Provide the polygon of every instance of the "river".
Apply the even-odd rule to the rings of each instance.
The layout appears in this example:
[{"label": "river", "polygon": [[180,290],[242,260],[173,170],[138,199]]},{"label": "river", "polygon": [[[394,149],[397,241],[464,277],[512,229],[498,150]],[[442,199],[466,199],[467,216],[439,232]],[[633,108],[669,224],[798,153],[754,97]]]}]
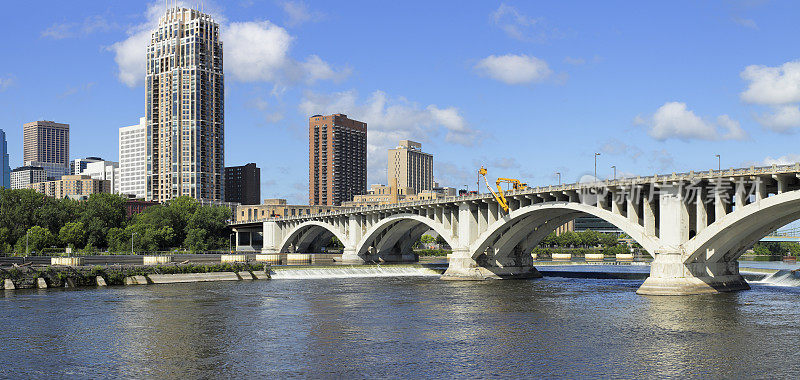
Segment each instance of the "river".
[{"label": "river", "polygon": [[420,271],[421,276],[292,279],[96,288],[28,290],[0,293],[0,314],[4,328],[0,330],[2,378],[105,377],[181,378],[243,378],[262,377],[363,378],[596,377],[785,378],[796,376],[800,368],[796,354],[800,341],[800,287],[755,284],[750,291],[719,295],[676,297],[647,297],[634,294],[641,281],[550,278],[534,280],[467,282],[446,282]]}]

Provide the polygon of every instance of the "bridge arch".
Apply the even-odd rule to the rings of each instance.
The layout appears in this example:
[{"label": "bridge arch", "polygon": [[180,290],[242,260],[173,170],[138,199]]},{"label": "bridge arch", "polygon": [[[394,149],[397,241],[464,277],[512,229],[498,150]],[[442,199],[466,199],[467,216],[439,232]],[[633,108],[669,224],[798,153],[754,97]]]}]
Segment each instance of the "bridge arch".
[{"label": "bridge arch", "polygon": [[660,245],[657,237],[645,233],[644,227],[620,215],[595,206],[575,202],[557,201],[530,205],[512,211],[488,227],[470,246],[470,252],[474,260],[491,248],[495,250],[494,254],[503,257],[509,255],[515,246],[522,244],[524,252],[529,252],[543,239],[549,234],[568,221],[583,215],[592,215],[607,221],[627,234],[638,243],[652,256]]},{"label": "bridge arch", "polygon": [[729,261],[734,261],[753,245],[771,232],[793,221],[800,219],[800,191],[791,191],[765,198],[736,209],[708,226],[695,236],[684,244],[683,249],[688,254],[687,263],[701,259],[708,262]]},{"label": "bridge arch", "polygon": [[290,247],[295,244],[298,248],[311,247],[303,249],[306,250],[310,249],[321,240],[334,236],[346,246],[349,242],[345,233],[331,224],[320,221],[307,221],[294,227],[287,232],[280,244],[278,252],[283,253],[288,252]]},{"label": "bridge arch", "polygon": [[[415,214],[406,213],[389,216],[381,220],[376,224],[370,227],[364,234],[362,239],[356,246],[355,251],[358,256],[365,257],[369,255],[368,251],[371,246],[378,250],[395,248],[401,251],[410,251],[411,246],[428,230],[432,230],[441,236],[453,248],[457,247],[457,242],[450,231],[445,228],[443,224],[426,217]],[[380,255],[380,251],[375,253]]]}]

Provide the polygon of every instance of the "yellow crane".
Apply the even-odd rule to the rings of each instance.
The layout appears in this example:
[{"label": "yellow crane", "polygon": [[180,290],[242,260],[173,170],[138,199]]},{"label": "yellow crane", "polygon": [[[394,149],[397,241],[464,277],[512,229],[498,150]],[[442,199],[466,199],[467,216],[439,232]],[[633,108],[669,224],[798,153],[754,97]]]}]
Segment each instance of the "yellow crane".
[{"label": "yellow crane", "polygon": [[506,183],[511,184],[514,190],[523,190],[527,188],[527,184],[522,182],[518,179],[500,178],[496,179],[497,192],[494,191],[489,184],[486,178],[487,170],[482,166],[478,171],[479,175],[483,176],[485,182],[487,187],[494,197],[502,209],[507,213],[508,211],[508,204],[503,191],[501,184]]}]

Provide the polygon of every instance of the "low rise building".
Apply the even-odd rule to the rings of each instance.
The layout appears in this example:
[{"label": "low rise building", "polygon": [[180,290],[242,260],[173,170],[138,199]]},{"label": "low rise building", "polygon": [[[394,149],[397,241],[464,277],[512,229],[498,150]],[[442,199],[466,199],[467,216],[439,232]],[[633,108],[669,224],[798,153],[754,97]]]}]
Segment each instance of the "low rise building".
[{"label": "low rise building", "polygon": [[24,166],[12,170],[10,175],[11,185],[11,189],[28,189],[30,184],[34,183],[47,181],[47,174],[44,168],[29,166]]},{"label": "low rise building", "polygon": [[111,161],[99,160],[100,161],[88,162],[82,165],[80,172],[76,173],[76,175],[81,175],[88,176],[94,179],[103,180],[107,180],[110,182],[111,192],[119,194],[120,181],[119,166],[118,162]]},{"label": "low rise building", "polygon": [[31,183],[28,187],[49,197],[60,198],[83,199],[92,194],[99,193],[111,193],[111,188],[110,181],[94,179],[88,176],[80,175],[65,175],[60,180]]},{"label": "low rise building", "polygon": [[125,205],[126,211],[127,216],[130,217],[137,214],[141,213],[147,208],[160,204],[156,202],[134,199],[127,200]]},{"label": "low rise building", "polygon": [[367,194],[359,195],[354,196],[352,201],[343,203],[342,207],[363,207],[368,206],[420,201],[442,199],[446,197],[457,195],[457,189],[448,187],[441,187],[437,186],[431,189],[419,192],[415,192],[413,188],[404,186],[397,186],[397,180],[392,178],[390,186],[377,184],[371,185],[370,189]]},{"label": "low rise building", "polygon": [[316,214],[341,209],[342,207],[322,205],[292,205],[288,204],[286,199],[266,199],[259,205],[238,205],[234,214],[234,222],[244,222],[264,219],[272,217],[290,217]]}]

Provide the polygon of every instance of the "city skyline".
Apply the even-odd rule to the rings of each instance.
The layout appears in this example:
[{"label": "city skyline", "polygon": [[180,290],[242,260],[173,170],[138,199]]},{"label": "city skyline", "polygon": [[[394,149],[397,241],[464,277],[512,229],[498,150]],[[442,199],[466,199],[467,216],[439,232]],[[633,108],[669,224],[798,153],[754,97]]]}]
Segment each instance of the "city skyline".
[{"label": "city skyline", "polygon": [[[571,14],[568,4],[485,3],[459,5],[459,14],[448,12],[456,3],[427,4],[427,12],[417,12],[413,6],[336,4],[301,2],[204,3],[205,11],[221,21],[222,37],[226,44],[226,87],[227,164],[253,163],[274,169],[262,176],[262,198],[279,197],[298,203],[307,199],[307,179],[305,122],[310,115],[340,112],[370,125],[368,184],[381,183],[386,176],[386,150],[402,139],[421,141],[437,157],[436,180],[446,186],[475,188],[475,170],[482,164],[498,175],[520,178],[534,186],[556,183],[556,171],[569,183],[592,173],[593,154],[599,151],[598,176],[611,177],[613,164],[621,175],[643,175],[715,168],[720,153],[722,168],[797,161],[790,135],[800,123],[796,95],[792,90],[797,54],[777,46],[788,44],[795,27],[790,17],[794,4],[787,2],[738,2],[647,4],[627,5],[628,13],[599,4],[582,4],[585,12]],[[0,72],[0,100],[6,107],[0,121],[7,135],[12,167],[22,166],[21,125],[34,120],[53,120],[71,125],[71,159],[93,155],[116,160],[117,128],[133,124],[143,115],[144,47],[139,39],[164,12],[163,1],[109,4],[86,2],[79,5],[49,2],[42,13],[25,4],[12,4],[5,27],[25,31],[9,45],[9,54],[22,57],[43,50],[78,65],[52,65],[42,60],[8,61]],[[400,34],[397,24],[375,16],[388,13],[415,21],[415,30]],[[238,53],[255,44],[259,46],[250,55]],[[446,29],[436,20],[447,15],[449,23]],[[338,22],[348,16],[359,23]],[[742,43],[752,47],[745,52],[738,48]]]}]

